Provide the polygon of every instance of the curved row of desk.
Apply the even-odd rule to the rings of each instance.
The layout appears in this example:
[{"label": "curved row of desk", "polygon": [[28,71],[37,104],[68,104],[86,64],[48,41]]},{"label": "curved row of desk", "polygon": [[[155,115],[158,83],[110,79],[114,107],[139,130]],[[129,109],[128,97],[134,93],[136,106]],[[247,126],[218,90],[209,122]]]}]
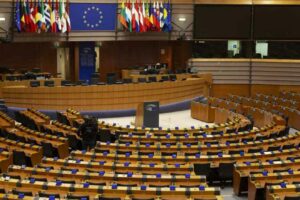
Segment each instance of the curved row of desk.
[{"label": "curved row of desk", "polygon": [[3,97],[7,105],[11,107],[19,107],[24,108],[33,107],[37,109],[48,110],[64,110],[69,107],[82,111],[105,110],[117,110],[136,109],[138,104],[147,101],[159,101],[161,106],[162,105],[170,104],[192,99],[201,96],[207,96],[209,93],[209,86],[211,83],[211,79],[206,75],[199,75],[198,78],[188,78],[185,80],[159,82],[145,83],[134,83],[128,84],[106,85],[84,86],[75,86],[37,87],[15,86],[5,87],[2,89]]}]

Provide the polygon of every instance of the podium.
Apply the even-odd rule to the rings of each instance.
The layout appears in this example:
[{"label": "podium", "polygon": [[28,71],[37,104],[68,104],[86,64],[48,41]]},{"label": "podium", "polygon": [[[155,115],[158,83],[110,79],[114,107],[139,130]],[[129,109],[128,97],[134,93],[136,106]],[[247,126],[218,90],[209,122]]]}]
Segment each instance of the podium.
[{"label": "podium", "polygon": [[192,103],[191,101],[191,117],[198,120],[205,122],[210,123],[214,122],[215,118],[215,108],[211,107],[209,104],[205,104],[193,101]]},{"label": "podium", "polygon": [[137,127],[141,127],[158,128],[159,126],[159,102],[155,101],[156,102],[147,102],[139,103],[136,111],[135,126]]}]

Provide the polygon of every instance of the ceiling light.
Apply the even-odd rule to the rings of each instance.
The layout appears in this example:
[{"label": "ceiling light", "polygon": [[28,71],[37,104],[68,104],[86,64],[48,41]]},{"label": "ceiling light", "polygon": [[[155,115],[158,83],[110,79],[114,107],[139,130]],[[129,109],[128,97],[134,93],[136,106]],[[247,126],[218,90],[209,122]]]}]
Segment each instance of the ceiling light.
[{"label": "ceiling light", "polygon": [[5,17],[0,17],[0,21],[5,21]]},{"label": "ceiling light", "polygon": [[186,18],[184,17],[179,17],[178,20],[182,22],[185,22],[186,20]]}]

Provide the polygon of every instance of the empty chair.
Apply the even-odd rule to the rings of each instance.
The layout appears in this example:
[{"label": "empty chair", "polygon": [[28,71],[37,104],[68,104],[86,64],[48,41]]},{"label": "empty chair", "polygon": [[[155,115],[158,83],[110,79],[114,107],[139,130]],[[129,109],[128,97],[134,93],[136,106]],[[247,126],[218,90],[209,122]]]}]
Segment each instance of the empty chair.
[{"label": "empty chair", "polygon": [[60,197],[60,195],[58,194],[47,193],[39,191],[38,196],[42,198],[47,198],[54,197],[59,199]]},{"label": "empty chair", "polygon": [[176,142],[163,142],[160,144],[164,145],[168,145],[172,146],[176,145]]},{"label": "empty chair", "polygon": [[145,136],[145,132],[132,132],[132,135],[139,136]]},{"label": "empty chair", "polygon": [[281,161],[281,159],[280,158],[276,158],[274,159],[267,159],[266,162],[272,162]]},{"label": "empty chair", "polygon": [[267,136],[258,136],[254,139],[257,141],[265,140],[269,138],[269,136],[265,135]]},{"label": "empty chair", "polygon": [[169,81],[169,76],[162,76],[160,81]]},{"label": "empty chair", "polygon": [[144,83],[147,82],[146,78],[138,78],[138,82],[140,83]]},{"label": "empty chair", "polygon": [[53,157],[51,158],[55,157],[58,157],[58,153],[56,149],[53,147],[51,143],[43,142],[41,142],[43,149],[43,155],[46,157]]},{"label": "empty chair", "polygon": [[81,140],[77,139],[75,135],[67,134],[67,135],[69,146],[72,150],[82,149],[82,145]]},{"label": "empty chair", "polygon": [[211,145],[218,145],[219,143],[219,141],[214,141],[216,140],[212,141],[205,141],[204,144],[206,145],[210,144]]},{"label": "empty chair", "polygon": [[279,146],[269,146],[267,150],[268,151],[275,151],[280,150],[281,147]]},{"label": "empty chair", "polygon": [[88,85],[86,81],[84,80],[80,80],[76,82],[76,85],[78,85],[81,86],[79,85],[83,86],[87,86]]},{"label": "empty chair", "polygon": [[147,155],[151,154],[154,155],[154,152],[143,152],[139,151],[138,154],[139,155],[143,156],[141,155]]},{"label": "empty chair", "polygon": [[117,150],[116,152],[117,154],[121,154],[125,155],[126,154],[130,154],[131,156],[132,152],[130,151],[125,151]]},{"label": "empty chair", "polygon": [[226,133],[235,133],[236,131],[236,129],[234,128],[230,129],[226,129]]},{"label": "empty chair", "polygon": [[274,168],[273,173],[278,173],[289,172],[290,169],[291,171],[290,167],[289,169],[275,169]]},{"label": "empty chair", "polygon": [[145,145],[149,144],[150,145],[154,145],[154,142],[153,141],[149,142],[142,142],[141,140],[140,145]]},{"label": "empty chair", "polygon": [[119,140],[118,143],[121,144],[133,144],[133,142],[131,141]]},{"label": "empty chair", "polygon": [[275,133],[271,133],[269,136],[269,139],[274,139],[278,137],[278,133],[276,131]]},{"label": "empty chair", "polygon": [[149,187],[162,188],[168,188],[171,186],[169,185],[159,185],[149,184]]},{"label": "empty chair", "polygon": [[90,80],[90,84],[93,85],[97,85],[99,82],[99,77],[92,77]]},{"label": "empty chair", "polygon": [[40,85],[40,81],[30,81],[30,87],[39,87]]},{"label": "empty chair", "polygon": [[125,78],[124,80],[123,78],[123,83],[132,83],[132,79],[130,78]]},{"label": "empty chair", "polygon": [[61,82],[61,86],[70,86],[71,85],[71,81],[67,80],[62,80]]},{"label": "empty chair", "polygon": [[[72,180],[57,180],[55,181],[59,181],[63,183],[70,184],[75,184],[76,182]],[[71,171],[71,170],[70,169],[70,171]]]},{"label": "empty chair", "polygon": [[54,80],[46,80],[45,79],[44,86],[49,87],[54,87]]},{"label": "empty chair", "polygon": [[184,154],[186,155],[184,156],[197,156],[195,155],[200,154],[200,152],[189,152]]},{"label": "empty chair", "polygon": [[173,133],[173,134],[175,137],[180,136],[178,137],[182,136],[185,136],[187,134],[185,133]]},{"label": "empty chair", "polygon": [[210,156],[222,154],[222,151],[215,151],[217,152],[213,151],[207,151],[206,154]]},{"label": "empty chair", "polygon": [[97,148],[93,150],[97,153],[102,153],[107,152],[105,153],[110,153],[110,150],[106,149],[97,149]]},{"label": "empty chair", "polygon": [[18,195],[23,194],[25,196],[33,196],[32,192],[25,191],[21,191],[14,189],[12,191],[13,194]]},{"label": "empty chair", "polygon": [[192,134],[194,135],[192,136],[202,136],[206,134],[205,132],[197,132]]},{"label": "empty chair", "polygon": [[15,151],[14,149],[13,154],[13,164],[16,165],[23,165],[27,166],[28,164],[25,153],[20,151]]},{"label": "empty chair", "polygon": [[165,136],[169,134],[167,133],[154,133],[155,138],[156,137],[161,136]]},{"label": "empty chair", "polygon": [[169,75],[170,80],[172,81],[176,81],[177,80],[177,76],[174,74],[170,74],[172,75]]},{"label": "empty chair", "polygon": [[289,133],[289,127],[288,126],[283,130],[282,130],[278,133],[278,137],[282,137],[288,135]]},{"label": "empty chair", "polygon": [[260,148],[250,148],[249,150],[248,148],[248,153],[257,153],[262,151],[264,149]]},{"label": "empty chair", "polygon": [[27,143],[34,145],[37,145],[37,142],[33,139],[27,138]]},{"label": "empty chair", "polygon": [[233,173],[234,163],[220,163],[219,166],[219,171],[218,169],[220,181],[221,182],[221,186],[226,182],[224,181],[231,180],[232,182],[233,177]]},{"label": "empty chair", "polygon": [[67,197],[67,199],[74,200],[84,200],[82,199],[86,200],[89,200],[90,199],[88,195],[84,196],[75,195],[71,194],[68,194]]},{"label": "empty chair", "polygon": [[198,188],[201,186],[199,185],[181,185],[178,187],[183,188]]},{"label": "empty chair", "polygon": [[222,135],[223,133],[223,131],[213,131],[212,130],[211,135]]},{"label": "empty chair", "polygon": [[239,154],[244,153],[244,150],[230,150],[227,152],[231,155]]},{"label": "empty chair", "polygon": [[106,183],[104,182],[100,183],[102,182],[95,182],[87,181],[86,183],[90,184],[88,185],[101,186],[106,186]]},{"label": "empty chair", "polygon": [[189,145],[187,144],[194,145],[198,145],[198,142],[196,141],[194,142],[183,142],[183,145]]},{"label": "empty chair", "polygon": [[211,181],[211,170],[210,163],[203,163],[205,164],[199,163],[195,163],[194,166],[194,173],[197,175],[201,175],[206,176],[207,180],[210,181]]},{"label": "empty chair", "polygon": [[149,78],[148,76],[148,81],[151,82],[157,82],[157,80],[156,76],[150,76]]},{"label": "empty chair", "polygon": [[171,156],[176,155],[177,157],[177,152],[161,152],[161,156]]},{"label": "empty chair", "polygon": [[47,178],[40,178],[30,177],[27,179],[34,179],[35,181],[46,182],[47,182]]},{"label": "empty chair", "polygon": [[120,186],[131,187],[137,187],[139,185],[135,184],[123,184],[119,183],[116,185]]},{"label": "empty chair", "polygon": [[114,142],[114,136],[112,135],[110,130],[108,129],[99,129],[97,135],[97,141],[106,142]]},{"label": "empty chair", "polygon": [[233,144],[239,143],[239,142],[238,138],[237,140],[227,140],[226,143]]},{"label": "empty chair", "polygon": [[291,149],[295,147],[294,144],[285,144],[287,145],[283,145],[282,148],[283,150],[287,149]]},{"label": "empty chair", "polygon": [[12,133],[8,133],[7,135],[7,139],[17,141],[18,140],[18,136]]},{"label": "empty chair", "polygon": [[106,76],[107,84],[115,84],[116,82],[117,76],[116,78],[116,73],[107,73]]},{"label": "empty chair", "polygon": [[242,140],[240,141],[245,142],[250,142],[254,140],[253,138],[242,138]]}]

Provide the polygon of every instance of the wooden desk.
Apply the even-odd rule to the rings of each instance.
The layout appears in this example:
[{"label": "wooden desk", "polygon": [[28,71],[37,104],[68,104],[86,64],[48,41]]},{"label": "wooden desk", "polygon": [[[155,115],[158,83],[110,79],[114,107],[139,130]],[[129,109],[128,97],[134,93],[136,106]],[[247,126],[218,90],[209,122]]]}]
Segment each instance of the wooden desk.
[{"label": "wooden desk", "polygon": [[197,102],[193,101],[192,103],[191,101],[191,117],[195,119],[209,123],[213,123],[215,118],[214,108],[211,108],[210,105],[206,104],[204,104]]},{"label": "wooden desk", "polygon": [[27,143],[16,142],[16,141],[3,138],[0,138],[0,148],[7,149],[12,154],[14,150],[22,152],[24,152],[26,156],[28,156],[31,161],[32,165],[35,165],[40,163],[42,159],[43,155],[43,152],[42,147],[35,145],[31,145]]},{"label": "wooden desk", "polygon": [[139,77],[140,78],[143,78],[147,80],[145,81],[149,81],[149,77],[155,77],[157,81],[163,80],[162,79],[162,77],[165,76],[169,77],[171,75],[176,75],[177,80],[180,81],[188,78],[197,77],[197,75],[195,74],[150,74],[146,75],[136,74],[131,74],[129,77],[131,78],[133,82],[138,82]]},{"label": "wooden desk", "polygon": [[[235,195],[239,195],[242,192],[246,190],[248,191],[248,187],[246,183],[244,182],[248,183],[248,179],[251,172],[261,172],[264,170],[266,170],[270,172],[274,170],[275,169],[288,169],[290,168],[296,171],[300,168],[300,160],[298,159],[293,162],[289,160],[278,161],[274,161],[272,164],[269,162],[255,163],[247,164],[241,163],[243,164],[236,164],[235,167],[233,174],[233,190],[235,194]],[[247,188],[242,187],[242,185],[247,187]]]},{"label": "wooden desk", "polygon": [[27,110],[24,110],[19,113],[21,113],[27,117],[33,120],[38,127],[39,127],[44,124],[49,123],[50,120],[48,120],[48,121],[39,116],[38,116]]},{"label": "wooden desk", "polygon": [[146,101],[159,101],[161,105],[164,105],[192,99],[202,95],[207,96],[209,93],[209,83],[205,76],[204,78],[197,78],[196,80],[176,81],[170,81],[155,83],[124,84],[118,85],[83,86],[68,86],[46,87],[37,87],[33,88],[27,87],[20,88],[16,87],[7,87],[3,88],[3,95],[6,105],[25,108],[32,107],[39,109],[63,110],[67,107],[71,107],[77,110],[110,110],[135,109],[138,103]]},{"label": "wooden desk", "polygon": [[183,163],[210,163],[212,168],[218,167],[220,163],[231,163],[235,162],[240,163],[251,160],[255,159],[259,159],[263,161],[276,157],[276,156],[285,159],[290,156],[298,154],[300,152],[296,149],[291,150],[285,150],[281,151],[265,152],[264,154],[258,153],[246,153],[242,156],[238,155],[227,155],[225,154],[221,156],[217,156],[213,155],[214,156],[200,155],[199,157],[191,156],[178,156],[175,158],[168,156],[158,156],[154,155],[153,157],[132,155],[128,157],[126,155],[110,154],[105,155],[100,153],[83,152],[79,151],[73,151],[71,154],[72,157],[76,159],[81,159],[87,161],[93,160],[94,161],[111,161],[109,162],[115,161],[124,162],[141,163],[139,162],[146,163],[166,163],[170,164]]},{"label": "wooden desk", "polygon": [[134,143],[140,142],[141,141],[150,143],[151,142],[167,142],[171,143],[178,142],[192,142],[199,141],[197,142],[212,141],[220,141],[220,143],[226,143],[227,140],[239,140],[243,138],[249,137],[253,137],[258,133],[260,133],[265,136],[275,132],[279,132],[283,130],[284,130],[285,126],[267,126],[264,128],[260,128],[262,129],[241,132],[235,133],[226,133],[221,136],[222,135],[212,135],[208,134],[205,136],[192,136],[190,133],[189,137],[181,136],[182,137],[177,136],[169,135],[171,137],[162,136],[158,137],[154,136],[153,135],[152,133],[148,133],[144,136],[134,136],[129,134],[127,135],[121,135],[119,140],[127,141],[131,141]]},{"label": "wooden desk", "polygon": [[[23,80],[21,81],[0,81],[0,98],[3,98],[3,94],[2,92],[3,88],[7,87],[20,86],[30,87],[30,81],[33,81],[31,80]],[[61,80],[63,79],[59,78],[53,78],[48,80],[52,80],[54,81],[54,85],[57,86],[61,85]],[[42,87],[44,84],[45,80],[39,80]],[[28,106],[27,108],[30,107],[32,106]]]},{"label": "wooden desk", "polygon": [[[183,200],[191,198],[210,199],[220,199],[220,188],[205,187],[202,191],[197,188],[191,188],[189,189],[176,187],[174,191],[169,188],[154,188],[146,187],[146,190],[143,190],[139,187],[128,187],[120,186],[115,189],[110,186],[99,186],[89,185],[85,187],[83,184],[69,184],[65,183],[58,185],[54,182],[45,182],[37,181],[31,184],[29,180],[23,180],[11,179],[7,181],[2,179],[0,182],[0,187],[6,190],[11,190],[16,187],[17,183],[20,187],[17,188],[22,191],[29,191],[35,194],[42,190],[47,192],[56,194],[57,193],[64,196],[71,193],[75,195],[88,195],[91,199],[100,194],[106,196],[122,197],[120,198],[124,200],[125,196],[129,199],[129,196],[133,198],[157,198],[157,195],[164,199],[175,200]],[[128,190],[130,190],[131,194],[128,194]],[[189,193],[187,196],[187,191]]]},{"label": "wooden desk", "polygon": [[110,144],[97,142],[96,149],[107,150],[114,152],[120,151],[141,152],[152,152],[156,155],[161,155],[162,152],[175,152],[179,155],[184,156],[185,153],[192,152],[201,152],[202,155],[208,152],[208,151],[213,152],[222,152],[228,154],[229,150],[242,150],[245,152],[252,148],[260,148],[266,151],[269,146],[279,146],[287,144],[291,144],[298,145],[300,138],[300,133],[296,133],[293,135],[289,135],[284,137],[273,139],[261,141],[248,142],[247,144],[242,143],[230,144],[206,145],[200,142],[196,145],[187,146],[183,144],[178,143],[174,145],[167,146],[160,143],[153,145],[148,146],[139,144],[131,145],[111,143]]},{"label": "wooden desk", "polygon": [[68,142],[66,138],[62,138],[56,137],[50,135],[46,135],[38,132],[33,131],[21,126],[19,126],[15,128],[7,128],[6,131],[10,132],[19,136],[24,137],[30,139],[34,139],[37,143],[41,145],[42,142],[46,142],[51,143],[53,147],[57,149],[58,153],[60,158],[64,158],[68,156],[69,155],[69,151],[68,146],[69,148]]},{"label": "wooden desk", "polygon": [[72,160],[67,159],[63,159],[43,158],[41,165],[47,167],[53,167],[56,169],[77,169],[81,171],[86,171],[88,170],[98,172],[102,170],[108,172],[112,172],[116,171],[121,172],[136,172],[137,174],[141,173],[154,174],[158,173],[165,174],[170,174],[172,173],[177,174],[181,174],[183,175],[189,173],[192,175],[194,174],[193,165],[187,164],[180,165],[179,167],[175,165],[161,164],[154,165],[154,166],[150,165],[133,163],[129,163],[125,165],[121,163],[115,162],[106,162],[102,163],[90,161]]},{"label": "wooden desk", "polygon": [[258,190],[262,190],[265,188],[265,184],[268,183],[278,183],[285,182],[288,184],[292,184],[293,181],[300,181],[300,172],[298,171],[294,171],[293,174],[289,174],[288,172],[276,173],[268,173],[267,176],[265,176],[261,174],[250,175],[250,177],[248,187],[248,199],[251,200],[255,200],[257,195]]},{"label": "wooden desk", "polygon": [[0,167],[1,173],[5,173],[7,171],[9,164],[10,166],[13,162],[13,157],[11,153],[7,151],[1,151],[0,154]]},{"label": "wooden desk", "polygon": [[48,181],[63,180],[72,181],[76,181],[76,183],[80,183],[84,180],[89,181],[96,183],[106,183],[106,185],[110,185],[114,183],[127,184],[148,185],[171,185],[173,184],[177,186],[184,185],[206,185],[206,176],[190,175],[189,179],[184,175],[177,175],[173,176],[168,174],[164,174],[159,178],[155,175],[145,175],[133,173],[129,176],[126,174],[117,174],[114,172],[106,172],[102,175],[99,175],[99,172],[85,172],[77,171],[73,172],[70,170],[49,170],[40,168],[24,167],[13,165],[8,168],[8,175],[13,176],[21,175],[22,179],[29,177],[42,178],[46,177]]},{"label": "wooden desk", "polygon": [[299,194],[300,185],[298,184],[288,184],[287,183],[286,188],[282,188],[282,187],[278,185],[268,187],[266,194],[267,200],[284,200],[286,196],[287,197],[296,197],[300,198],[300,192]]}]

